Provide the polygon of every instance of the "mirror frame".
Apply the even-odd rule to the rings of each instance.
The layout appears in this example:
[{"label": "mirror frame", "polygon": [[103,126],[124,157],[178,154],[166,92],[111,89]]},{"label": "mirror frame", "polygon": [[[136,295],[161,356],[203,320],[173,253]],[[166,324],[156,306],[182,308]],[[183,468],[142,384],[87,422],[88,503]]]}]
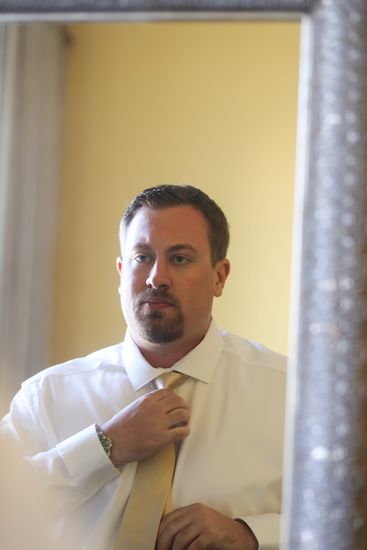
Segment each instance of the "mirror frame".
[{"label": "mirror frame", "polygon": [[366,42],[367,12],[363,0],[168,0],[0,0],[0,23],[48,21],[166,21],[175,20],[302,19],[302,33],[294,244],[291,335],[284,493],[284,512],[283,549],[299,550],[341,548],[364,548],[367,537],[367,368],[366,308],[367,294],[367,265],[366,192],[367,162],[365,150],[367,123],[367,46]]}]

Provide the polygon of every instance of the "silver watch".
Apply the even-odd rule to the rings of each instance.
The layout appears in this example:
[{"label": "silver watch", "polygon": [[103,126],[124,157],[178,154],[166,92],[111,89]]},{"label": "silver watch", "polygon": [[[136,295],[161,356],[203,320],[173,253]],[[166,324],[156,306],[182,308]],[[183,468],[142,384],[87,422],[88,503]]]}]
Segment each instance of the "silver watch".
[{"label": "silver watch", "polygon": [[95,424],[96,433],[97,433],[100,442],[104,450],[109,458],[111,457],[112,446],[113,444],[112,440],[103,432],[99,425]]}]

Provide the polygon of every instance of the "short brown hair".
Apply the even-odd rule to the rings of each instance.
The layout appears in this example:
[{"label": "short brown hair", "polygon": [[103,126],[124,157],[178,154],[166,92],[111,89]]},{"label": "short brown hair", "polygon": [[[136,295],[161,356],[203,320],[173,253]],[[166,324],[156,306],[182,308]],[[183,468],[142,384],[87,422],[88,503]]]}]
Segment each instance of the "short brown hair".
[{"label": "short brown hair", "polygon": [[189,185],[162,185],[146,189],[136,196],[127,208],[122,218],[120,225],[120,240],[123,232],[126,231],[138,210],[143,207],[154,209],[160,209],[183,205],[189,205],[202,213],[208,224],[208,233],[211,251],[211,257],[213,265],[218,261],[226,257],[229,241],[229,228],[227,220],[221,208],[205,193],[199,189]]}]

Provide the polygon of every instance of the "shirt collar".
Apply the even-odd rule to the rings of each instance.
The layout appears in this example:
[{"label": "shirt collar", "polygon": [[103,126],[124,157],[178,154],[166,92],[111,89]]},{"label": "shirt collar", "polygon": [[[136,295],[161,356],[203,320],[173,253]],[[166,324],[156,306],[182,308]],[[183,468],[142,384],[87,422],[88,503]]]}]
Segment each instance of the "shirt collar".
[{"label": "shirt collar", "polygon": [[223,347],[222,336],[213,319],[205,336],[201,342],[186,355],[177,362],[169,369],[155,368],[150,365],[143,356],[128,331],[126,333],[122,353],[123,363],[130,381],[135,391],[138,390],[165,372],[173,370],[180,372],[205,383],[209,383]]}]

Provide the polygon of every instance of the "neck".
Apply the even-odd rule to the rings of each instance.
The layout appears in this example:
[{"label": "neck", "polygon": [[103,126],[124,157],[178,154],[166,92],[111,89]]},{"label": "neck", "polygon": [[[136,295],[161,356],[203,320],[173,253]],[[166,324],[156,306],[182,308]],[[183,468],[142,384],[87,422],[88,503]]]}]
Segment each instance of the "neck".
[{"label": "neck", "polygon": [[135,342],[144,357],[153,368],[170,368],[181,359],[185,356],[201,342],[205,335],[205,333],[187,342],[181,341],[164,344],[158,344],[142,341],[144,342],[138,342],[134,339]]}]

